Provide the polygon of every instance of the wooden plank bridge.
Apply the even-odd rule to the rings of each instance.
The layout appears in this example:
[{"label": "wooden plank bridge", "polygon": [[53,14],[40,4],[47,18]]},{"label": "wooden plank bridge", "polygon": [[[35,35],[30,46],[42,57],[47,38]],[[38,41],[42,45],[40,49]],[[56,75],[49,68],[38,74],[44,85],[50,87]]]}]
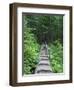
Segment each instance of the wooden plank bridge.
[{"label": "wooden plank bridge", "polygon": [[40,52],[39,61],[39,62],[35,71],[35,74],[44,74],[42,73],[47,74],[45,73],[49,74],[47,73],[53,73],[52,70],[49,58],[48,49],[48,48],[47,44],[42,44]]}]

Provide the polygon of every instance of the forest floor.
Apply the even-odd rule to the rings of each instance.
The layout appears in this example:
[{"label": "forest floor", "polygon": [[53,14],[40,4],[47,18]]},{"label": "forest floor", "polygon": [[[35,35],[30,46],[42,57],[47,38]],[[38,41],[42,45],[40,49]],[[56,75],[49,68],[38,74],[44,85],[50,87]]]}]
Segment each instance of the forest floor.
[{"label": "forest floor", "polygon": [[35,73],[35,74],[39,73],[37,74],[42,74],[45,73],[43,74],[49,73],[53,73],[52,70],[51,64],[49,59],[48,48],[47,44],[42,44],[41,47],[39,59],[39,62],[36,68]]}]

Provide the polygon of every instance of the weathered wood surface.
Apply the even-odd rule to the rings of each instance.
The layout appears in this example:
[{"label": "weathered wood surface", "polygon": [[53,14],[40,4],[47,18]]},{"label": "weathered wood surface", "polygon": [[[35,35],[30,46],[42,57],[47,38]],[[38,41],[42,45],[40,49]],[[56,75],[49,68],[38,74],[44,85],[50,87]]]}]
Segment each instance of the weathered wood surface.
[{"label": "weathered wood surface", "polygon": [[49,58],[48,49],[47,44],[42,44],[40,52],[39,60],[40,59],[36,69],[35,72],[35,74],[40,74],[44,73],[44,74],[48,73],[52,73],[52,70]]}]

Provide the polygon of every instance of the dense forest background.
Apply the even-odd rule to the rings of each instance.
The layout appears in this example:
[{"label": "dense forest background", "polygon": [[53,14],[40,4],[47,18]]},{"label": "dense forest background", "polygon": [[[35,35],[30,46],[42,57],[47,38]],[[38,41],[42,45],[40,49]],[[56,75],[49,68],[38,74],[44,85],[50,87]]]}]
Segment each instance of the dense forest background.
[{"label": "dense forest background", "polygon": [[23,23],[24,39],[24,73],[27,74],[34,74],[34,72],[39,60],[39,54],[41,46],[42,43],[46,42],[48,46],[48,49],[51,62],[53,72],[55,73],[59,73],[63,72],[63,16],[61,15],[41,15],[37,14],[39,15],[35,14],[23,14]]}]

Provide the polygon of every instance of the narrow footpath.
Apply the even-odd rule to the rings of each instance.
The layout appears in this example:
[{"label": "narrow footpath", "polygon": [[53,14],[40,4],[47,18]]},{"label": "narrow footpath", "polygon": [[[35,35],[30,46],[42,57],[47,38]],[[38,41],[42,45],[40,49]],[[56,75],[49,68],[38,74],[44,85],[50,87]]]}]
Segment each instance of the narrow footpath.
[{"label": "narrow footpath", "polygon": [[35,74],[43,74],[41,73],[47,74],[45,73],[49,74],[47,73],[53,73],[52,70],[49,58],[48,49],[48,48],[47,44],[42,44],[40,52],[39,61],[39,62],[35,71]]}]

